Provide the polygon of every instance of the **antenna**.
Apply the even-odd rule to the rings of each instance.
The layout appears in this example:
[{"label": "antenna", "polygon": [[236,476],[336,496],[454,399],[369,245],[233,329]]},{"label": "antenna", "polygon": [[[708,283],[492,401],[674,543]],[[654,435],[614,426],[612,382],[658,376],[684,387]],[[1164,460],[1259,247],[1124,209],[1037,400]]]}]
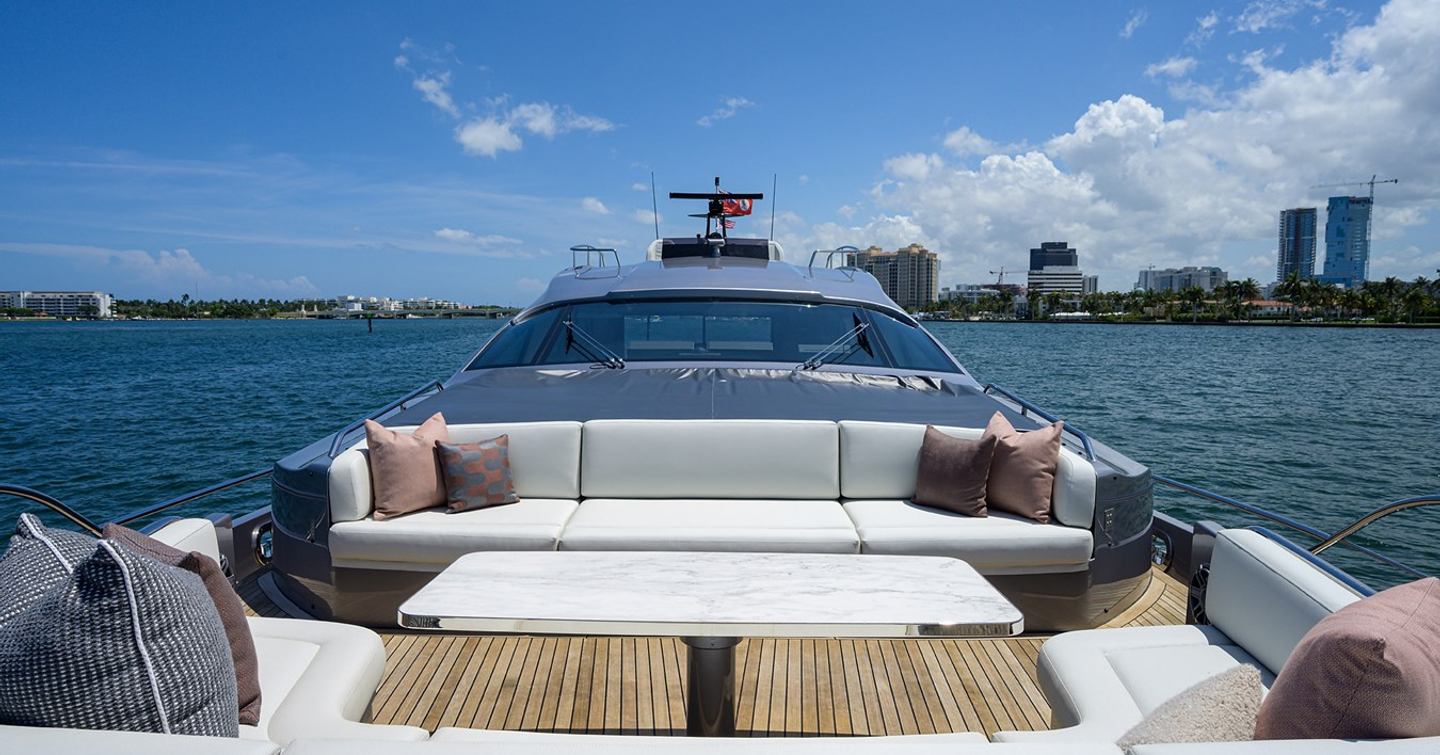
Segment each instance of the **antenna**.
[{"label": "antenna", "polygon": [[778,174],[772,172],[772,184],[771,207],[772,209],[770,227],[769,240],[773,242],[776,211],[776,198],[778,195]]},{"label": "antenna", "polygon": [[652,170],[650,174],[652,193],[652,218],[654,222],[656,240],[660,240],[660,233],[658,225],[658,202],[656,195],[654,172]]}]

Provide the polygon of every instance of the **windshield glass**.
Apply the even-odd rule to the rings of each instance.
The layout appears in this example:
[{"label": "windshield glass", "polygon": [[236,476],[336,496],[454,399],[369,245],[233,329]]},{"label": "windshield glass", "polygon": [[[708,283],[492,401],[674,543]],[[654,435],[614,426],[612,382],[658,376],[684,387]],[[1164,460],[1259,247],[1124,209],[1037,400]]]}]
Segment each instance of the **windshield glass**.
[{"label": "windshield glass", "polygon": [[584,363],[594,361],[577,329],[627,362],[668,361],[781,362],[794,367],[812,358],[863,324],[872,324],[836,355],[825,358],[826,363],[954,372],[954,366],[923,331],[882,314],[842,305],[710,300],[683,300],[577,304],[548,311],[502,330],[468,368]]}]

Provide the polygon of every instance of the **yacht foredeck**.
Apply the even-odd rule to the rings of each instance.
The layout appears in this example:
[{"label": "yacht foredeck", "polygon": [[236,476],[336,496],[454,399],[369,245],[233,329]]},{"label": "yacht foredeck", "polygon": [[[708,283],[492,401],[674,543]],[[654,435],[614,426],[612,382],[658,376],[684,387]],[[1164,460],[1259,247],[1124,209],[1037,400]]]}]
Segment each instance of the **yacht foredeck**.
[{"label": "yacht foredeck", "polygon": [[[443,726],[593,734],[684,735],[685,646],[676,638],[556,637],[439,635],[395,629],[380,629],[388,656],[385,673],[372,701],[370,718],[374,723],[416,725],[432,731]],[[1036,679],[1037,654],[1046,634],[1026,634],[1015,638],[975,640],[746,640],[737,647],[737,727],[743,736],[887,735],[1049,729],[1050,711]],[[1186,586],[1164,572],[1152,568],[1149,585],[1138,600],[1105,627],[1185,624]],[[285,616],[251,577],[239,591],[252,614]]]}]

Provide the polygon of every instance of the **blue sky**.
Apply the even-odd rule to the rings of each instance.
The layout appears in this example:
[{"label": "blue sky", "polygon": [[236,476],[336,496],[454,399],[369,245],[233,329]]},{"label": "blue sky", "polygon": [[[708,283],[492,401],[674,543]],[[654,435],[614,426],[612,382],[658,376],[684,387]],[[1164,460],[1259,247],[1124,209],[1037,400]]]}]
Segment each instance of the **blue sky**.
[{"label": "blue sky", "polygon": [[[770,190],[771,174],[779,174],[778,233],[793,260],[832,245],[925,243],[942,254],[942,283],[983,281],[991,268],[1023,268],[1028,248],[1043,240],[1070,239],[1107,289],[1128,289],[1143,265],[1221,264],[1238,276],[1272,279],[1276,212],[1285,206],[1324,205],[1322,183],[1382,174],[1402,181],[1380,189],[1372,276],[1433,274],[1440,265],[1440,234],[1431,219],[1440,203],[1440,62],[1440,2],[1352,3],[1268,0],[1236,3],[796,3],[693,10],[671,3],[176,4],[33,3],[0,10],[0,288],[101,288],[125,297],[427,295],[479,302],[524,303],[568,258],[571,243],[614,243],[627,261],[638,260],[651,236],[649,174],[657,175],[663,234],[693,234],[688,208],[662,198],[667,190],[703,190],[716,174],[733,190]],[[740,230],[767,233],[769,201]]]}]

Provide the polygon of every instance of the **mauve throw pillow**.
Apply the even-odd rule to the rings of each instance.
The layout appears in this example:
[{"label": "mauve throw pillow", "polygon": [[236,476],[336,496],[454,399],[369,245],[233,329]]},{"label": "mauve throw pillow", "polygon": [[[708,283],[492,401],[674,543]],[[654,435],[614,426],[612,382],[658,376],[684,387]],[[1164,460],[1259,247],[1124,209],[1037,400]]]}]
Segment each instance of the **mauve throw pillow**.
[{"label": "mauve throw pillow", "polygon": [[401,433],[387,428],[372,420],[365,420],[370,472],[374,494],[374,517],[376,521],[440,505],[445,502],[445,488],[435,448],[436,441],[450,441],[444,416],[437,412],[418,427],[413,434]]},{"label": "mauve throw pillow", "polygon": [[1025,517],[1043,523],[1049,523],[1054,483],[1059,460],[1063,422],[1056,422],[1050,426],[1022,433],[1018,432],[1000,412],[995,412],[988,424],[983,437],[994,437],[997,442],[989,475],[986,498],[988,507]]},{"label": "mauve throw pillow", "polygon": [[987,484],[997,439],[993,436],[987,436],[975,441],[953,437],[931,426],[927,426],[921,446],[915,493],[913,499],[915,503],[974,517],[987,516]]},{"label": "mauve throw pillow", "polygon": [[238,724],[256,725],[260,719],[261,691],[256,650],[242,602],[216,561],[198,552],[187,553],[134,530],[112,523],[103,527],[102,536],[134,552],[199,576],[219,615],[230,649],[235,669],[238,699]]},{"label": "mauve throw pillow", "polygon": [[1302,639],[1283,666],[1262,705],[1255,733],[1256,739],[1397,739],[1440,735],[1440,579],[1430,577],[1379,592],[1347,606],[1318,622]]},{"label": "mauve throw pillow", "polygon": [[441,463],[447,495],[446,505],[450,513],[455,513],[498,505],[514,503],[519,500],[514,491],[508,456],[508,434],[494,438],[466,444],[437,443],[436,447]]}]

